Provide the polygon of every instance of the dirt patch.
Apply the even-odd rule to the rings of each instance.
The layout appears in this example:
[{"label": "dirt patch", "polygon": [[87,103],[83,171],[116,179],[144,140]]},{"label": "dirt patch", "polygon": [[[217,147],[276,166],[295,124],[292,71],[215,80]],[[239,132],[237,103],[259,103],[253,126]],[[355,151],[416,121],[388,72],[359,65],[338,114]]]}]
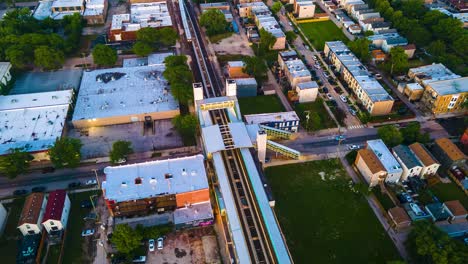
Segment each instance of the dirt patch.
[{"label": "dirt patch", "polygon": [[203,236],[202,238],[204,253],[205,251],[205,262],[208,263],[212,264],[217,263],[215,264],[221,263],[219,256],[220,256],[219,249],[218,251],[216,236]]},{"label": "dirt patch", "polygon": [[216,53],[223,54],[240,54],[244,55],[253,56],[253,51],[249,45],[248,41],[242,37],[243,36],[236,34],[234,34],[230,37],[226,38],[222,40],[218,43],[212,45]]}]

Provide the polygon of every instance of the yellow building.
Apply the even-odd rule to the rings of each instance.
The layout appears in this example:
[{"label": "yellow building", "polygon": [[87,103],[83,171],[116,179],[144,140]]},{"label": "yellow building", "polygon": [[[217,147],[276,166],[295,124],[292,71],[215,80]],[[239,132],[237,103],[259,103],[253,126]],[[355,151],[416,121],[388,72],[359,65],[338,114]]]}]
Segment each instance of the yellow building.
[{"label": "yellow building", "polygon": [[464,77],[460,78],[433,82],[429,83],[426,87],[421,100],[423,104],[431,113],[436,114],[442,114],[446,113],[455,112],[467,111],[467,109],[463,108],[463,104],[468,98],[468,77]]}]

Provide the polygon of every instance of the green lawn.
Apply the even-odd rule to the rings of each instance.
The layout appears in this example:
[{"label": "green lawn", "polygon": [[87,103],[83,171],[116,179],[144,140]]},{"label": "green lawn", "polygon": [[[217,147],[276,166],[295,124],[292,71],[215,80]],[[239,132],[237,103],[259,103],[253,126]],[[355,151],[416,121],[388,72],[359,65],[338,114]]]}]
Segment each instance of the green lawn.
[{"label": "green lawn", "polygon": [[[400,259],[399,255],[390,239],[370,208],[362,195],[353,193],[348,186],[349,178],[338,160],[332,160],[316,161],[298,164],[272,167],[266,168],[266,175],[272,188],[276,203],[275,209],[295,263],[386,263],[386,261]],[[320,172],[325,172],[323,181]]]},{"label": "green lawn", "polygon": [[83,238],[81,237],[81,233],[83,229],[85,223],[83,219],[92,209],[82,208],[80,206],[80,202],[83,200],[87,200],[92,195],[101,192],[95,191],[88,191],[79,193],[69,194],[70,199],[71,203],[71,207],[67,227],[67,237],[65,242],[64,255],[62,259],[62,263],[68,263],[73,264],[86,263],[87,261],[82,251]]},{"label": "green lawn", "polygon": [[267,96],[244,97],[238,99],[239,104],[241,112],[244,115],[253,114],[268,113],[281,112],[285,110],[279,98],[275,95],[265,95]]},{"label": "green lawn", "polygon": [[48,251],[47,259],[46,263],[49,264],[57,264],[59,260],[60,254],[61,246],[59,243],[58,245],[54,245],[49,248],[49,253]]},{"label": "green lawn", "polygon": [[391,208],[395,207],[395,205],[388,195],[381,192],[381,190],[379,186],[375,186],[372,190],[372,191],[378,200],[381,204],[383,208],[387,211]]},{"label": "green lawn", "polygon": [[21,212],[24,204],[25,198],[16,198],[13,202],[8,204],[3,204],[9,213],[7,221],[4,232],[0,239],[0,256],[2,256],[2,263],[16,263],[16,259],[18,239],[21,237],[21,233],[17,229],[17,227]]},{"label": "green lawn", "polygon": [[[323,100],[319,99],[318,98],[315,102],[303,103],[295,105],[295,110],[299,117],[301,121],[301,126],[305,128],[310,131],[315,131],[328,128],[332,128],[336,127],[336,124],[327,111],[323,105]],[[319,124],[316,128],[311,124],[307,124],[306,118],[307,114],[306,115],[305,111],[310,111],[310,114],[317,112],[321,119]]]},{"label": "green lawn", "polygon": [[324,50],[324,42],[329,41],[341,40],[346,43],[348,40],[341,30],[330,20],[327,21],[315,22],[307,23],[303,23],[299,24],[301,28],[306,35],[317,50]]},{"label": "green lawn", "polygon": [[429,188],[430,191],[442,202],[454,200],[459,200],[463,204],[465,208],[468,208],[468,198],[462,191],[455,183],[451,182],[452,183],[439,183]]}]

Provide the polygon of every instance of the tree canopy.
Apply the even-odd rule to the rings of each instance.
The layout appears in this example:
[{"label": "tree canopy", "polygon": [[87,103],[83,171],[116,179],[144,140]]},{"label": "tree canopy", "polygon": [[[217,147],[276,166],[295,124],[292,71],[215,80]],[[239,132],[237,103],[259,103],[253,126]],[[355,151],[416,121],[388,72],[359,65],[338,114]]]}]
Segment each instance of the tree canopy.
[{"label": "tree canopy", "polygon": [[120,140],[113,143],[112,148],[109,154],[111,163],[115,164],[119,162],[121,160],[126,159],[129,154],[134,153],[131,145],[133,144],[129,141]]},{"label": "tree canopy", "polygon": [[286,31],[285,33],[287,41],[290,43],[292,43],[297,37],[296,33],[295,33],[292,31]]},{"label": "tree canopy", "polygon": [[41,46],[37,48],[36,48],[34,52],[34,64],[37,66],[41,67],[46,70],[51,70],[61,68],[62,65],[65,59],[64,56],[63,52],[60,50],[56,50],[47,46]]},{"label": "tree canopy", "polygon": [[390,64],[390,72],[391,74],[396,73],[401,73],[405,72],[408,68],[408,57],[402,47],[396,46],[398,47],[393,47],[390,51],[389,66]]},{"label": "tree canopy", "polygon": [[8,154],[0,156],[0,173],[4,174],[11,179],[16,177],[20,174],[26,172],[29,167],[30,162],[33,160],[33,156],[26,152],[20,148],[16,148],[14,149],[10,149]]},{"label": "tree canopy", "polygon": [[97,44],[94,48],[92,53],[93,59],[95,64],[99,65],[108,66],[114,66],[117,61],[118,57],[116,51],[110,47],[104,44]]},{"label": "tree canopy", "polygon": [[393,147],[398,145],[402,143],[403,142],[403,138],[401,133],[395,126],[391,125],[387,125],[380,127],[377,131],[379,138],[381,138],[388,147]]},{"label": "tree canopy", "polygon": [[226,20],[224,15],[220,10],[216,9],[210,9],[204,12],[203,12],[201,16],[200,17],[200,25],[206,28],[206,32],[208,36],[212,36],[223,33],[227,32],[229,24]]},{"label": "tree canopy", "polygon": [[365,61],[369,61],[371,57],[370,55],[369,46],[372,42],[366,38],[359,38],[347,44],[349,48],[360,60]]},{"label": "tree canopy", "polygon": [[251,57],[247,56],[243,59],[245,66],[243,69],[244,72],[255,78],[258,84],[262,84],[266,79],[267,81],[267,75],[268,69],[265,63],[261,58],[255,56]]},{"label": "tree canopy", "polygon": [[259,33],[260,38],[260,42],[259,47],[261,50],[262,51],[267,51],[271,49],[274,45],[276,42],[276,37],[272,35],[273,34],[269,32],[262,28]]},{"label": "tree canopy", "polygon": [[406,247],[411,257],[412,262],[417,263],[440,264],[458,264],[465,263],[468,258],[468,248],[459,241],[452,239],[444,232],[438,228],[432,223],[428,221],[417,221],[412,224],[413,227],[408,236],[406,243]]},{"label": "tree canopy", "polygon": [[173,118],[172,122],[174,126],[183,139],[185,145],[193,145],[194,143],[197,130],[198,124],[197,118],[193,115],[179,115],[174,118]]},{"label": "tree canopy", "polygon": [[137,31],[137,42],[133,45],[133,50],[137,55],[142,56],[146,56],[153,52],[158,50],[163,47],[169,47],[175,45],[176,41],[178,38],[177,32],[172,28],[163,28],[159,29],[149,27],[143,28]]},{"label": "tree canopy", "polygon": [[281,9],[283,5],[282,4],[280,1],[275,1],[277,2],[274,2],[270,9],[271,9],[271,11],[275,14],[277,14]]},{"label": "tree canopy", "polygon": [[124,254],[128,254],[140,247],[141,241],[144,238],[138,232],[133,229],[127,224],[118,224],[115,228],[112,234],[111,241],[116,247],[119,252]]},{"label": "tree canopy", "polygon": [[70,168],[74,168],[78,166],[80,162],[81,158],[81,154],[80,152],[82,145],[81,141],[79,139],[64,137],[56,139],[54,146],[49,149],[48,153],[52,162],[56,168],[62,168],[66,167]]},{"label": "tree canopy", "polygon": [[163,73],[164,78],[170,83],[171,94],[182,104],[186,104],[193,99],[193,88],[192,90],[193,77],[192,73],[190,69],[186,63],[187,61],[187,57],[182,55],[176,56],[170,56],[166,57],[164,62],[166,67]]},{"label": "tree canopy", "polygon": [[429,133],[421,133],[421,127],[419,122],[412,122],[407,125],[407,126],[400,129],[401,134],[404,139],[404,143],[407,144],[411,144],[415,142],[424,143],[422,144],[427,143],[430,141],[430,137]]}]

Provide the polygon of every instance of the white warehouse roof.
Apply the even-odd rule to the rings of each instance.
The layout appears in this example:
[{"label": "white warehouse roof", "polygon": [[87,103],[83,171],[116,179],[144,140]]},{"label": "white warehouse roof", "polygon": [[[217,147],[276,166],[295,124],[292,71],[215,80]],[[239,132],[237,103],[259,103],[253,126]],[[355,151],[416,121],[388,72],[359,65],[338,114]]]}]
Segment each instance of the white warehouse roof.
[{"label": "white warehouse roof", "polygon": [[0,155],[7,154],[10,148],[25,148],[26,151],[31,152],[47,150],[62,134],[63,128],[73,94],[73,90],[60,91],[2,96],[0,96]]},{"label": "white warehouse roof", "polygon": [[291,111],[287,112],[268,113],[260,114],[256,114],[246,115],[244,116],[247,124],[261,124],[271,122],[278,122],[295,121],[299,120],[299,118],[296,113],[297,112]]},{"label": "white warehouse roof", "polygon": [[208,188],[208,182],[204,164],[204,158],[202,154],[193,156],[164,160],[160,160],[113,167],[107,167],[103,170],[106,176],[106,180],[102,182],[102,188],[105,194],[106,199],[118,202],[142,199],[160,195],[184,193]]}]

